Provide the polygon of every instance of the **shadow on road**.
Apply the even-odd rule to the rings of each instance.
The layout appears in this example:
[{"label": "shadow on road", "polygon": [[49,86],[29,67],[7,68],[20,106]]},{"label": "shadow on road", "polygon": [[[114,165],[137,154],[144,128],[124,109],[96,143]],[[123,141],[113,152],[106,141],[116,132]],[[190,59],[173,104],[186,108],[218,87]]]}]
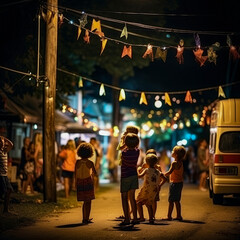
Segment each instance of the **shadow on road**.
[{"label": "shadow on road", "polygon": [[139,228],[134,226],[135,225],[129,225],[125,226],[116,226],[112,228],[119,231],[140,231],[140,229]]},{"label": "shadow on road", "polygon": [[69,224],[56,226],[56,228],[71,228],[83,226],[86,226],[86,224],[81,223],[77,223],[75,224]]},{"label": "shadow on road", "polygon": [[240,198],[234,197],[224,197],[223,201],[223,205],[226,206],[240,206]]}]

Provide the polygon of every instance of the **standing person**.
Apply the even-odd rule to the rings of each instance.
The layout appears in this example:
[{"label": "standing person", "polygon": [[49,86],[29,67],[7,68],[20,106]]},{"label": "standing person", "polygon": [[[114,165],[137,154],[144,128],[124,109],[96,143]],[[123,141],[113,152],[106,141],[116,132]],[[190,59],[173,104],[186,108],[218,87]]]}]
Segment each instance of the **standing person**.
[{"label": "standing person", "polygon": [[13,143],[8,139],[2,136],[0,136],[0,196],[4,195],[4,204],[3,213],[6,214],[11,214],[9,211],[9,204],[10,196],[13,191],[13,189],[9,180],[7,176],[8,170],[8,152],[12,149],[13,145]]},{"label": "standing person", "polygon": [[167,154],[167,150],[165,149],[163,149],[160,154],[160,161],[159,159],[161,167],[161,168],[163,172],[166,172],[169,168],[171,162],[170,159]]},{"label": "standing person", "polygon": [[95,200],[94,188],[94,184],[93,175],[97,175],[97,173],[94,165],[92,161],[88,160],[93,154],[93,149],[91,144],[89,143],[81,143],[77,149],[77,155],[81,158],[77,160],[75,167],[75,180],[77,192],[77,200],[80,201],[84,201],[82,209],[82,214],[83,218],[82,222],[83,224],[87,224],[93,222],[89,218],[91,210],[91,202],[94,198]]},{"label": "standing person", "polygon": [[204,139],[200,141],[199,146],[197,152],[197,156],[198,168],[200,176],[199,183],[199,190],[203,191],[207,191],[206,186],[206,182],[208,174],[208,153],[207,149],[208,145],[206,141]]},{"label": "standing person", "polygon": [[25,194],[27,190],[29,184],[30,186],[31,195],[32,194],[34,194],[34,190],[33,185],[34,180],[35,164],[35,146],[33,142],[30,142],[27,152],[27,161],[24,167],[24,170],[28,180],[24,181],[23,188],[23,193]]},{"label": "standing person", "polygon": [[62,176],[64,179],[65,197],[67,198],[69,197],[72,185],[75,168],[76,158],[76,152],[75,141],[70,139],[67,143],[65,148],[59,153],[59,157],[63,159],[62,168]]},{"label": "standing person", "polygon": [[41,177],[43,173],[43,151],[42,138],[42,134],[40,133],[36,133],[34,137],[35,151],[35,173],[36,179]]},{"label": "standing person", "polygon": [[26,176],[24,168],[27,161],[27,157],[28,149],[30,143],[30,139],[29,137],[25,137],[23,140],[23,146],[21,150],[21,158],[19,172],[19,176],[21,180],[21,191],[23,194],[23,186],[25,183],[27,179],[27,176]]},{"label": "standing person", "polygon": [[94,151],[93,156],[92,155],[91,159],[94,163],[96,171],[97,171],[98,175],[94,176],[94,182],[95,190],[97,191],[99,187],[99,182],[100,166],[101,166],[100,162],[101,158],[99,152],[98,153],[98,148],[97,144],[98,146],[97,139],[95,137],[91,137],[90,139],[90,143],[93,147]]},{"label": "standing person", "polygon": [[181,201],[181,194],[183,186],[183,159],[185,158],[186,152],[185,148],[181,146],[175,146],[172,151],[172,156],[174,160],[171,164],[170,169],[164,174],[165,176],[170,178],[169,195],[168,202],[169,202],[167,218],[163,220],[167,220],[171,221],[172,219],[172,214],[174,206],[174,202],[175,203],[177,214],[176,220],[182,221],[181,208],[180,199]]},{"label": "standing person", "polygon": [[122,159],[121,170],[121,178],[120,189],[122,202],[122,206],[124,214],[124,221],[119,225],[122,226],[130,224],[130,219],[128,199],[129,198],[133,215],[133,219],[132,224],[138,224],[139,222],[137,219],[137,207],[135,197],[135,190],[138,189],[138,184],[137,163],[139,155],[139,137],[135,134],[131,133],[127,133],[125,137],[125,143],[126,147],[122,150],[121,159]]},{"label": "standing person", "polygon": [[145,221],[143,213],[143,209],[142,206],[145,205],[147,206],[149,217],[149,223],[153,224],[155,219],[155,215],[157,202],[157,196],[159,196],[159,192],[161,187],[166,181],[166,179],[162,173],[157,169],[156,170],[156,165],[158,161],[158,159],[156,155],[149,152],[146,156],[145,160],[148,167],[143,170],[138,176],[140,177],[144,177],[144,182],[142,187],[137,197],[137,207],[140,218],[140,221]]},{"label": "standing person", "polygon": [[[153,216],[155,220],[155,216],[157,209],[157,202],[160,201],[160,187],[159,190],[157,194],[156,193],[156,198],[153,204],[152,203],[153,212]],[[149,167],[150,166],[146,163],[146,159],[144,159],[142,166],[138,168],[138,174],[141,174],[144,170],[145,169]],[[148,149],[146,153],[146,157],[149,154],[153,154],[157,156],[157,153],[155,149]],[[154,167],[162,174],[161,165],[160,167],[158,156],[157,158],[157,162]],[[140,219],[144,220],[143,212],[142,207],[143,206],[138,205],[138,212],[141,212],[142,216],[141,214]],[[141,206],[141,210],[140,208]]]}]

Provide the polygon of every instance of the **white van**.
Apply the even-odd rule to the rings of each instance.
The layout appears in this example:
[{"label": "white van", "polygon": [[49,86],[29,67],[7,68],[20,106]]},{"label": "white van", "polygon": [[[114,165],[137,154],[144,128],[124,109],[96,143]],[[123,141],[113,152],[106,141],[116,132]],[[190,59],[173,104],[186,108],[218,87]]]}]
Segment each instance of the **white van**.
[{"label": "white van", "polygon": [[223,200],[223,195],[240,195],[240,99],[227,99],[225,100],[219,100],[213,109],[211,116],[210,132],[209,151],[209,192],[214,204],[221,204]]}]

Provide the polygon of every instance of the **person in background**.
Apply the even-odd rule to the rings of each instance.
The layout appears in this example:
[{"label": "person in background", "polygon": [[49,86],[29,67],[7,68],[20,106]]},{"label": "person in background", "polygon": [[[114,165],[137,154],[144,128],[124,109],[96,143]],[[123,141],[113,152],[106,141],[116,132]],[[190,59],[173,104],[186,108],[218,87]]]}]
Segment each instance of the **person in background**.
[{"label": "person in background", "polygon": [[156,210],[157,200],[158,198],[159,200],[159,192],[161,187],[166,181],[167,180],[161,172],[157,169],[156,170],[156,165],[158,161],[158,159],[156,155],[151,153],[146,154],[146,158],[145,159],[147,167],[137,176],[140,177],[144,177],[144,182],[142,187],[137,197],[137,204],[138,212],[140,217],[140,221],[145,221],[143,213],[143,208],[141,206],[146,205],[148,210],[149,216],[149,223],[152,224],[154,223]]},{"label": "person in background", "polygon": [[165,149],[163,149],[160,154],[160,161],[159,159],[161,167],[161,168],[163,172],[166,172],[169,168],[171,162],[170,159],[167,154],[167,150]]},{"label": "person in background", "polygon": [[95,137],[91,137],[93,138],[90,138],[90,143],[93,147],[94,151],[93,155],[90,160],[92,160],[94,162],[95,168],[98,174],[94,176],[94,182],[95,190],[96,192],[99,188],[99,176],[101,169],[100,170],[101,162],[101,158],[100,154],[98,150],[98,142],[96,138]]},{"label": "person in background", "polygon": [[206,141],[204,139],[200,141],[197,152],[197,158],[198,168],[200,176],[199,183],[199,190],[203,191],[207,191],[206,186],[206,182],[208,174],[208,167],[209,169],[208,160],[208,145]]},{"label": "person in background", "polygon": [[77,151],[77,155],[81,158],[76,161],[75,170],[75,180],[77,192],[77,200],[79,201],[83,201],[82,214],[83,218],[82,223],[85,224],[92,223],[91,219],[89,218],[91,210],[91,202],[94,198],[95,200],[94,186],[94,182],[93,175],[97,175],[97,173],[93,162],[88,159],[93,155],[93,149],[91,144],[89,143],[82,143],[78,146]]},{"label": "person in background", "polygon": [[139,222],[137,218],[137,207],[135,197],[135,190],[138,189],[138,182],[137,163],[139,156],[139,138],[136,134],[132,133],[128,133],[125,137],[125,146],[126,146],[122,151],[121,157],[122,161],[121,168],[121,178],[120,189],[122,202],[122,206],[124,214],[124,221],[119,225],[122,226],[130,224],[130,213],[129,209],[128,198],[129,198],[133,215],[133,219],[131,223],[134,224],[139,224]]},{"label": "person in background", "polygon": [[34,182],[35,164],[35,146],[33,142],[30,142],[27,152],[27,161],[24,167],[24,170],[28,180],[24,181],[23,188],[23,193],[25,194],[27,190],[29,184],[30,188],[31,194],[34,194],[33,182]]},{"label": "person in background", "polygon": [[24,168],[27,161],[27,157],[28,149],[30,143],[30,139],[29,137],[25,137],[23,140],[23,146],[21,150],[21,157],[19,171],[19,177],[21,180],[21,190],[22,194],[24,192],[23,187],[23,186],[25,183],[27,179],[27,178]]},{"label": "person in background", "polygon": [[167,218],[163,220],[167,220],[171,221],[172,219],[172,214],[174,206],[174,202],[175,203],[177,214],[176,220],[182,221],[181,208],[180,199],[181,201],[181,196],[183,185],[183,159],[185,158],[186,152],[185,148],[181,146],[175,146],[172,151],[172,156],[174,160],[171,164],[170,169],[164,174],[165,176],[170,178],[169,195],[168,202],[169,202]]},{"label": "person in background", "polygon": [[62,158],[62,176],[64,180],[65,197],[67,198],[69,197],[72,186],[73,179],[74,175],[76,159],[76,152],[75,141],[70,139],[67,143],[65,148],[59,153],[59,157]]},{"label": "person in background", "polygon": [[35,175],[36,179],[41,177],[43,173],[43,151],[42,138],[42,134],[40,133],[36,133],[34,137],[35,151],[35,157],[34,155],[35,161]]},{"label": "person in background", "polygon": [[8,152],[12,149],[13,145],[13,143],[8,139],[2,136],[0,136],[0,194],[1,198],[4,194],[4,202],[3,213],[5,214],[16,215],[13,213],[9,212],[9,206],[10,196],[13,191],[13,189],[7,175],[8,171]]}]

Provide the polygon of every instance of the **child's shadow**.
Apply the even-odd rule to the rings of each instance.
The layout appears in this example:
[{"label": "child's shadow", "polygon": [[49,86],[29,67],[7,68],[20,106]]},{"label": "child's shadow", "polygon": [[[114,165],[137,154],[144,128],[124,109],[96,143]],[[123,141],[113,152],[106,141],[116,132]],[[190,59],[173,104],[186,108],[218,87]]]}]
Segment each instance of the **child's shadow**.
[{"label": "child's shadow", "polygon": [[180,221],[181,222],[187,223],[200,224],[205,224],[205,222],[193,220],[189,220],[185,219]]},{"label": "child's shadow", "polygon": [[140,229],[139,228],[134,226],[135,225],[130,224],[129,225],[123,226],[116,226],[112,228],[119,231],[139,231]]},{"label": "child's shadow", "polygon": [[56,228],[73,228],[82,226],[86,226],[86,224],[80,223],[76,223],[74,224],[69,224],[56,226]]}]

